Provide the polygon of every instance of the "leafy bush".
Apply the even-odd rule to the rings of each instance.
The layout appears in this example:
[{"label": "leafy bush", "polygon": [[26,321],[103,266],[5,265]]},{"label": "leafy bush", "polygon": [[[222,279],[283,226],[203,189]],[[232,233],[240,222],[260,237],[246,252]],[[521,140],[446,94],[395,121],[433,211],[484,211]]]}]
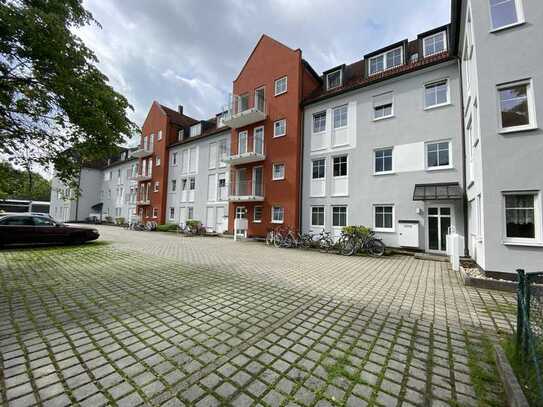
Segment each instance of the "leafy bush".
[{"label": "leafy bush", "polygon": [[177,229],[177,225],[175,224],[159,224],[156,229],[157,231],[164,232],[176,231]]},{"label": "leafy bush", "polygon": [[342,232],[345,234],[360,236],[361,236],[365,237],[370,235],[373,233],[371,229],[371,228],[363,226],[346,226],[342,228]]},{"label": "leafy bush", "polygon": [[113,218],[110,216],[106,216],[105,219],[106,222],[109,223],[113,223]]},{"label": "leafy bush", "polygon": [[117,217],[116,219],[115,217],[115,222],[117,225],[121,225],[125,224],[125,218],[123,217]]},{"label": "leafy bush", "polygon": [[186,221],[186,225],[189,229],[194,230],[196,230],[201,224],[202,223],[198,220],[192,219]]}]

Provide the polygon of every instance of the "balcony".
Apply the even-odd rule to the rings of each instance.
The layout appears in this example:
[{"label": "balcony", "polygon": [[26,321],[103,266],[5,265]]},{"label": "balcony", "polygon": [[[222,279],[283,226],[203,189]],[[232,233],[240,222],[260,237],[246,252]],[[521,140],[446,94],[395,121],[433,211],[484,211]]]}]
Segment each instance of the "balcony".
[{"label": "balcony", "polygon": [[146,137],[143,145],[142,145],[136,150],[131,153],[131,156],[137,158],[144,158],[149,156],[153,154],[153,143],[148,143]]},{"label": "balcony", "polygon": [[248,94],[240,96],[236,95],[231,95],[231,102],[224,108],[224,112],[222,117],[225,125],[235,129],[243,127],[265,120],[267,116],[267,105],[264,96],[263,90],[257,90],[252,101],[251,102]]},{"label": "balcony", "polygon": [[147,181],[152,179],[152,174],[140,173],[142,174],[137,174],[133,177],[131,179],[135,181]]},{"label": "balcony", "polygon": [[251,135],[246,131],[242,131],[238,133],[237,148],[237,154],[231,154],[224,162],[231,165],[239,165],[252,163],[265,160],[266,158],[264,151],[264,133],[262,128],[256,128]]},{"label": "balcony", "polygon": [[262,182],[255,182],[248,180],[239,180],[231,184],[230,185],[229,201],[234,202],[260,202],[264,200],[264,187]]},{"label": "balcony", "polygon": [[150,200],[148,198],[144,198],[140,200],[138,200],[136,201],[136,205],[141,206],[150,205]]}]

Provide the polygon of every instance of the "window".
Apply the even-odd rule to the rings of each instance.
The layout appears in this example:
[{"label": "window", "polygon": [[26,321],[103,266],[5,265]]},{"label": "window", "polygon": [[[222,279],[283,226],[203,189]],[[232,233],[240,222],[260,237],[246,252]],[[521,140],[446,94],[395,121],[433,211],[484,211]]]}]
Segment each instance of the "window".
[{"label": "window", "polygon": [[524,16],[523,18],[522,1],[520,0],[490,0],[490,10],[492,25],[492,29],[496,30],[514,25],[523,22]]},{"label": "window", "polygon": [[170,207],[169,210],[169,218],[170,220],[174,220],[175,218],[175,209],[174,207]]},{"label": "window", "polygon": [[325,131],[326,127],[326,113],[324,110],[323,112],[319,112],[314,114],[313,117],[313,133],[316,133]]},{"label": "window", "polygon": [[394,231],[394,213],[392,204],[385,206],[374,206],[374,229],[377,231]]},{"label": "window", "polygon": [[247,131],[243,131],[238,134],[238,154],[243,154],[247,152]]},{"label": "window", "polygon": [[539,202],[539,195],[535,192],[517,192],[513,193],[504,193],[505,209],[505,237],[507,241],[516,241],[520,242],[528,240],[535,241],[539,236],[540,221]]},{"label": "window", "polygon": [[393,68],[402,64],[403,62],[403,51],[401,46],[392,50],[388,51],[384,53],[370,58],[369,63],[369,74],[372,75],[380,72],[386,70]]},{"label": "window", "polygon": [[156,158],[155,162],[155,166],[158,166],[156,167],[160,166],[161,162],[161,159],[159,155],[157,155]]},{"label": "window", "polygon": [[275,121],[274,124],[274,137],[280,137],[286,135],[286,119],[280,119],[282,120]]},{"label": "window", "polygon": [[316,206],[311,208],[311,226],[314,227],[324,227],[325,225],[325,210],[324,206]]},{"label": "window", "polygon": [[498,86],[500,110],[500,126],[502,131],[512,131],[535,128],[535,111],[533,101],[532,90],[530,81],[524,81],[511,84],[502,85]]},{"label": "window", "polygon": [[346,155],[344,156],[333,157],[333,176],[336,177],[347,176],[347,156]]},{"label": "window", "polygon": [[201,122],[190,127],[190,137],[192,137],[199,136],[201,133]]},{"label": "window", "polygon": [[177,152],[173,152],[175,153],[172,153],[172,165],[175,166],[177,165],[177,157],[178,153]]},{"label": "window", "polygon": [[171,190],[172,192],[176,192],[177,185],[177,181],[174,179],[172,180],[171,181]]},{"label": "window", "polygon": [[1,221],[0,224],[5,225],[26,226],[34,226],[33,218],[28,216],[15,216],[13,217],[9,217]]},{"label": "window", "polygon": [[342,105],[344,106],[337,107],[333,109],[333,119],[334,129],[335,129],[348,126],[347,125],[347,117],[348,109],[347,105]]},{"label": "window", "polygon": [[190,177],[189,180],[189,190],[193,190],[197,189],[195,187],[195,177]]},{"label": "window", "polygon": [[392,172],[392,160],[393,148],[385,148],[387,149],[382,149],[375,151],[375,173],[388,173]]},{"label": "window", "polygon": [[154,192],[158,192],[159,190],[159,181],[156,181],[154,184]]},{"label": "window", "polygon": [[326,76],[326,80],[327,90],[329,90],[338,87],[342,85],[342,71],[341,69],[327,74]]},{"label": "window", "polygon": [[262,206],[255,206],[253,210],[253,222],[256,223],[261,223],[262,219]]},{"label": "window", "polygon": [[347,226],[347,207],[343,206],[333,206],[332,209],[332,226],[335,227],[343,227]]},{"label": "window", "polygon": [[194,208],[192,207],[188,207],[187,210],[187,219],[190,220],[194,219]]},{"label": "window", "polygon": [[273,164],[273,174],[272,179],[275,180],[283,180],[285,177],[285,165],[283,164]]},{"label": "window", "polygon": [[158,141],[162,140],[162,130],[159,130],[157,134],[157,139]]},{"label": "window", "polygon": [[[34,222],[35,226],[54,226],[55,224],[56,223],[49,219],[44,217],[39,217],[37,216],[32,218]],[[116,209],[121,209],[119,208],[118,208]],[[120,216],[120,215],[121,214],[117,215]]]},{"label": "window", "polygon": [[436,82],[430,83],[425,85],[425,108],[430,108],[444,105],[449,103],[449,97],[448,80],[447,79]]},{"label": "window", "polygon": [[157,218],[158,216],[158,208],[153,208],[152,214],[153,218]]},{"label": "window", "polygon": [[275,96],[277,96],[286,92],[287,92],[287,78],[286,76],[279,79],[275,80]]},{"label": "window", "polygon": [[373,98],[374,116],[374,120],[377,120],[385,118],[392,117],[393,115],[393,92],[388,92],[383,94],[375,96]]},{"label": "window", "polygon": [[178,129],[178,141],[182,141],[184,136],[184,129],[180,129],[179,131]]},{"label": "window", "polygon": [[444,31],[431,35],[423,39],[423,52],[425,57],[445,51],[446,49],[445,31]]},{"label": "window", "polygon": [[215,142],[210,142],[209,145],[208,153],[209,153],[208,165],[208,169],[212,169],[216,168],[217,164],[218,156],[218,144]]},{"label": "window", "polygon": [[312,179],[321,179],[325,178],[325,171],[326,161],[323,157],[323,159],[318,159],[313,161],[312,164]]},{"label": "window", "polygon": [[284,208],[276,206],[275,206],[273,207],[272,208],[272,223],[283,223],[284,219]]},{"label": "window", "polygon": [[451,167],[450,158],[450,142],[446,141],[445,142],[427,143],[427,168],[431,169],[436,168]]}]

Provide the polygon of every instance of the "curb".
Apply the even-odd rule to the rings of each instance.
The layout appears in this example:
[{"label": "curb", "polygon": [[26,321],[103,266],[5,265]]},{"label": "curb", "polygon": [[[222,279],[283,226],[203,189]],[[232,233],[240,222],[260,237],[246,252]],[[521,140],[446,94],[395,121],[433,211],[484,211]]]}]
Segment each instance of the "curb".
[{"label": "curb", "polygon": [[507,405],[511,407],[529,407],[527,400],[508,360],[505,353],[500,345],[494,345],[495,351],[497,369],[501,380],[504,386],[505,394],[506,392]]},{"label": "curb", "polygon": [[464,282],[465,286],[470,286],[478,288],[489,289],[510,292],[516,292],[517,288],[517,283],[512,281],[508,281],[488,279],[483,279],[469,276],[465,271],[463,267],[460,267],[460,273]]}]

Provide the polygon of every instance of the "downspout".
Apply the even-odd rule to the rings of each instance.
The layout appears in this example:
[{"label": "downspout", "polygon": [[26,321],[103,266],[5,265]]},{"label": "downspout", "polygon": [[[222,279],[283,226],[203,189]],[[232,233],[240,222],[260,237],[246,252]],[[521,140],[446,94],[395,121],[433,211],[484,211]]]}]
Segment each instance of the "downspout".
[{"label": "downspout", "polygon": [[298,206],[299,210],[297,222],[298,223],[297,228],[300,233],[302,232],[303,196],[303,168],[304,164],[303,160],[304,144],[304,120],[303,97],[303,82],[304,76],[302,55],[302,51],[299,49],[299,59],[300,57],[299,66],[299,102],[298,107],[300,111],[299,131],[300,137],[299,165],[298,195]]},{"label": "downspout", "polygon": [[460,87],[461,110],[462,142],[462,166],[464,191],[463,192],[463,203],[462,203],[464,215],[463,217],[464,235],[464,253],[470,256],[469,248],[468,223],[468,212],[467,189],[466,162],[466,145],[465,124],[465,120],[463,86],[462,87],[463,79],[462,73],[461,58],[458,56],[456,56],[459,71]]},{"label": "downspout", "polygon": [[78,176],[77,190],[76,195],[76,202],[75,215],[75,219],[76,223],[79,219],[78,218],[79,203],[80,191],[81,173],[82,169],[81,164],[80,164]]}]

